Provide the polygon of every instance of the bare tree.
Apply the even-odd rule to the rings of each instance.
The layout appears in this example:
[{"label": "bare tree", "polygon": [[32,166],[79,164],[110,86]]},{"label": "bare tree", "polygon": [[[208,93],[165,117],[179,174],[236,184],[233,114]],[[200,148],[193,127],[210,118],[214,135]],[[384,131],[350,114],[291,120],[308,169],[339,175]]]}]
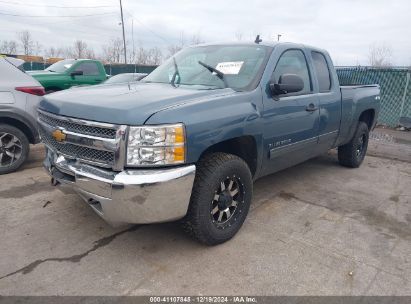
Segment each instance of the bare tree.
[{"label": "bare tree", "polygon": [[171,45],[169,46],[168,47],[169,57],[173,56],[175,54],[183,48],[178,45]]},{"label": "bare tree", "polygon": [[368,58],[369,60],[369,64],[374,67],[388,67],[392,66],[391,60],[392,58],[392,49],[388,45],[384,43],[380,44],[375,43],[370,46]]},{"label": "bare tree", "polygon": [[58,48],[50,47],[46,50],[45,51],[45,56],[48,58],[57,58],[64,55],[64,51],[62,48]]},{"label": "bare tree", "polygon": [[73,57],[73,53],[74,53],[72,48],[70,47],[65,47],[63,48],[62,49],[62,53],[61,55],[66,58],[70,58]]},{"label": "bare tree", "polygon": [[242,31],[241,30],[237,30],[235,33],[235,36],[238,41],[242,41],[244,35]]},{"label": "bare tree", "polygon": [[162,60],[162,54],[161,50],[157,47],[153,47],[155,48],[151,48],[149,52],[150,56],[150,60],[149,64],[152,65],[157,65],[161,64]]},{"label": "bare tree", "polygon": [[33,54],[36,56],[41,56],[41,55],[43,48],[41,44],[37,41],[34,43],[33,50]]},{"label": "bare tree", "polygon": [[184,31],[181,31],[180,36],[180,40],[179,45],[182,49],[186,44],[185,34]]},{"label": "bare tree", "polygon": [[114,38],[116,39],[111,39],[109,43],[108,44],[103,46],[103,60],[109,63],[119,63],[124,61],[123,54],[124,45],[123,44],[123,40],[119,38]]},{"label": "bare tree", "polygon": [[137,53],[134,47],[130,52],[126,53],[128,54],[128,62],[132,64],[136,62],[136,55]]},{"label": "bare tree", "polygon": [[86,49],[85,54],[85,58],[90,59],[95,59],[97,58],[95,53],[93,49]]},{"label": "bare tree", "polygon": [[19,33],[18,32],[18,37],[22,47],[25,56],[26,55],[30,55],[33,51],[34,46],[34,42],[32,38],[31,33],[27,30],[26,30]]},{"label": "bare tree", "polygon": [[197,34],[193,34],[191,37],[191,39],[190,44],[193,45],[197,45],[205,42],[202,38],[201,34],[200,33],[199,31]]},{"label": "bare tree", "polygon": [[88,50],[86,42],[85,42],[81,40],[76,40],[74,43],[72,51],[72,56],[77,59],[80,58],[85,58]]},{"label": "bare tree", "polygon": [[169,57],[173,56],[173,55],[179,51],[186,45],[186,41],[184,32],[183,30],[180,34],[180,36],[179,43],[177,44],[171,45],[168,47]]},{"label": "bare tree", "polygon": [[12,40],[8,41],[3,41],[0,46],[0,51],[1,53],[10,54],[16,54],[17,52],[17,42]]},{"label": "bare tree", "polygon": [[[138,60],[139,47],[137,49],[135,45],[133,45],[132,49],[129,53],[128,51],[128,62],[134,64],[136,64]],[[138,41],[138,45],[142,45],[141,41]],[[128,44],[127,40],[126,42],[126,46]]]},{"label": "bare tree", "polygon": [[140,46],[137,51],[137,55],[136,62],[138,64],[144,65],[148,65],[149,63],[149,51],[147,50],[142,46]]},{"label": "bare tree", "polygon": [[108,63],[113,63],[114,61],[114,57],[112,53],[112,50],[110,45],[103,45],[102,48],[102,57],[103,61],[107,62]]},{"label": "bare tree", "polygon": [[140,42],[140,46],[136,51],[135,61],[134,59],[133,63],[143,65],[159,65],[162,61],[163,55],[162,57],[162,52],[158,47],[154,47],[149,49],[144,48]]}]

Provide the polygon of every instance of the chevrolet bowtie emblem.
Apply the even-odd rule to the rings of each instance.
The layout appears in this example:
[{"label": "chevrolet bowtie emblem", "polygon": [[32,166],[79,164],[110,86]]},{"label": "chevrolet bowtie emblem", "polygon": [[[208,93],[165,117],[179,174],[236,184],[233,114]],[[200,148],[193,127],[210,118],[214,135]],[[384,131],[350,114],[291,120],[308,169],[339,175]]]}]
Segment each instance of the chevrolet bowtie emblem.
[{"label": "chevrolet bowtie emblem", "polygon": [[52,132],[52,134],[53,138],[58,142],[63,142],[66,138],[66,134],[64,134],[62,130],[58,129]]}]

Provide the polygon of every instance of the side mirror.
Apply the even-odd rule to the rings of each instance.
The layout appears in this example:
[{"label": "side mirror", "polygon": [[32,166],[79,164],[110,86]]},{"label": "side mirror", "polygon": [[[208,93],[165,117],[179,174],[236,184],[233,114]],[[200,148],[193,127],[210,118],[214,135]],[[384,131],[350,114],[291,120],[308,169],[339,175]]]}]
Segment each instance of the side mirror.
[{"label": "side mirror", "polygon": [[270,82],[269,86],[270,90],[273,95],[278,95],[297,92],[302,91],[304,87],[304,83],[302,78],[295,74],[284,74],[280,76],[278,83]]},{"label": "side mirror", "polygon": [[83,71],[74,71],[70,73],[70,75],[71,77],[83,75]]}]

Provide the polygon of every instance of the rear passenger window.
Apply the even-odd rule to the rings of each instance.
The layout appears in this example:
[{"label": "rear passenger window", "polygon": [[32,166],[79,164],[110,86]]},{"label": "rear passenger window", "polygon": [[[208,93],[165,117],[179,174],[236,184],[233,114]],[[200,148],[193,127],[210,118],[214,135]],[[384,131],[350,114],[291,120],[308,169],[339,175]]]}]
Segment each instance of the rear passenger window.
[{"label": "rear passenger window", "polygon": [[278,83],[280,76],[284,74],[295,74],[302,78],[304,85],[304,89],[297,93],[291,95],[296,95],[307,94],[311,92],[311,82],[310,78],[307,64],[305,56],[301,50],[294,49],[286,51],[282,54],[277,64],[273,74],[272,79],[275,83]]},{"label": "rear passenger window", "polygon": [[319,92],[326,92],[330,91],[331,87],[331,79],[327,62],[324,55],[318,52],[312,52],[312,55],[314,66],[318,80],[319,88]]}]

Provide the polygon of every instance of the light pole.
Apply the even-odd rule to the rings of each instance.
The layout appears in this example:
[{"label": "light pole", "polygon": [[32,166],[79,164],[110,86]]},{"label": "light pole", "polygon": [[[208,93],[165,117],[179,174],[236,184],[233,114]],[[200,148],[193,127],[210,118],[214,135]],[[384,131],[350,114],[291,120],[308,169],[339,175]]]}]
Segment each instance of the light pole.
[{"label": "light pole", "polygon": [[122,27],[123,38],[124,50],[124,56],[125,64],[127,64],[127,59],[126,46],[125,33],[124,24],[123,13],[122,4],[122,0],[119,0],[120,2],[121,19]]},{"label": "light pole", "polygon": [[283,36],[281,34],[277,34],[277,41],[280,41],[280,37]]}]

